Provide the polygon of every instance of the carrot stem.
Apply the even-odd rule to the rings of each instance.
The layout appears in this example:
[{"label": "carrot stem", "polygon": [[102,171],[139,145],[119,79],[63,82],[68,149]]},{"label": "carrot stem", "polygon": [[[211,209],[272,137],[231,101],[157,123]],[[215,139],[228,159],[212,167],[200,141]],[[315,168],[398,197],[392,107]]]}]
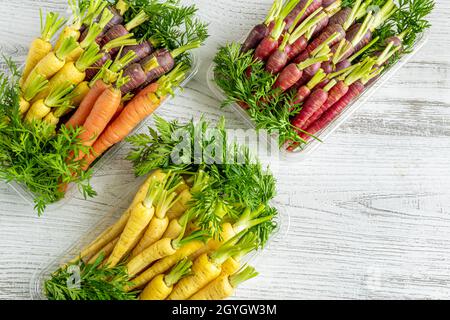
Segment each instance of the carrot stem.
[{"label": "carrot stem", "polygon": [[[292,26],[289,28],[288,33],[292,33],[293,31],[296,27],[298,23],[303,16],[306,11],[311,4],[314,0],[308,0],[304,7],[297,16],[293,22]],[[290,10],[292,11],[295,6]],[[297,5],[299,1],[297,1],[296,5]],[[318,8],[321,9],[323,8]]]},{"label": "carrot stem", "polygon": [[103,46],[103,50],[107,52],[108,52],[113,49],[122,47],[127,46],[131,46],[136,45],[138,44],[136,39],[132,39],[133,35],[134,36],[132,33],[125,35],[115,39],[109,42],[105,45]]},{"label": "carrot stem", "polygon": [[319,16],[318,14],[322,11],[321,7],[314,12],[299,25],[295,30],[291,31],[291,35],[289,43],[291,44],[296,42],[301,36],[305,34],[313,27],[325,17],[326,17],[326,15],[323,11]]},{"label": "carrot stem", "polygon": [[53,37],[58,31],[64,25],[66,21],[64,18],[59,18],[59,15],[55,13],[51,12],[47,14],[45,24],[43,22],[43,14],[41,9],[40,11],[40,15],[41,35],[41,40],[45,41],[46,42],[50,42]]},{"label": "carrot stem", "polygon": [[128,31],[130,31],[135,28],[139,26],[145,22],[149,19],[149,16],[142,10],[130,21],[125,25],[125,29]]},{"label": "carrot stem", "polygon": [[115,7],[119,12],[122,17],[129,8],[129,4],[126,1],[122,0],[119,0],[116,5]]},{"label": "carrot stem", "polygon": [[278,15],[279,17],[282,7],[283,0],[275,0],[268,14],[264,23],[267,26],[269,26],[271,22],[273,22]]},{"label": "carrot stem", "polygon": [[381,37],[377,37],[374,39],[368,44],[359,51],[353,55],[349,58],[348,57],[348,61],[352,62],[353,61],[360,56],[374,45],[380,38]]},{"label": "carrot stem", "polygon": [[344,30],[348,30],[350,27],[354,22],[356,20],[356,16],[360,8],[362,1],[363,0],[356,0],[354,4],[351,12],[349,16],[343,25]]},{"label": "carrot stem", "polygon": [[249,266],[244,269],[238,273],[229,277],[229,281],[230,285],[234,288],[236,288],[242,283],[258,276],[260,274],[252,267]]},{"label": "carrot stem", "polygon": [[325,73],[323,69],[319,69],[319,70],[308,83],[306,86],[311,90],[312,89],[315,87],[326,78],[327,75]]},{"label": "carrot stem", "polygon": [[79,71],[84,72],[93,64],[103,56],[100,52],[100,49],[98,45],[94,43],[89,46],[83,53],[77,61],[76,60],[75,66]]}]

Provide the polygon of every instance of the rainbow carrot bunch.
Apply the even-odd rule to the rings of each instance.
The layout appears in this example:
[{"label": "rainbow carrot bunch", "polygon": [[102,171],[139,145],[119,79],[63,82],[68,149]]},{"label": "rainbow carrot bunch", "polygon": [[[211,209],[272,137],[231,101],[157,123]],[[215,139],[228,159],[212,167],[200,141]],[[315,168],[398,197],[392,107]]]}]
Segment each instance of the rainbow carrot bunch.
[{"label": "rainbow carrot bunch", "polygon": [[[31,44],[22,74],[18,74],[18,69],[10,63],[13,75],[0,74],[1,79],[6,81],[0,89],[0,94],[8,123],[0,127],[0,133],[6,141],[1,155],[3,167],[0,177],[8,182],[16,181],[34,194],[39,214],[43,212],[46,206],[63,198],[69,183],[76,182],[85,196],[95,195],[88,181],[91,164],[112,146],[121,141],[158,108],[183,81],[191,68],[192,62],[190,52],[203,44],[207,36],[207,26],[195,17],[197,10],[195,6],[184,6],[177,1],[89,0],[68,0],[72,15],[66,19],[55,13],[40,13],[41,24],[40,35]],[[54,168],[51,176],[58,175],[44,188],[49,168]],[[63,149],[59,144],[63,141],[70,141],[71,145]],[[37,144],[45,142],[45,146],[33,148],[32,140]],[[55,152],[53,159],[40,159],[49,156]],[[30,132],[30,136],[24,137],[24,132]]]},{"label": "rainbow carrot bunch", "polygon": [[[248,255],[264,247],[276,228],[277,210],[268,204],[275,194],[275,181],[271,174],[263,171],[260,164],[250,156],[247,149],[228,143],[224,121],[215,129],[202,120],[199,124],[190,123],[183,125],[156,118],[157,132],[152,129],[150,135],[142,134],[128,138],[134,147],[128,158],[133,161],[137,175],[146,176],[146,180],[140,188],[129,207],[115,223],[101,234],[72,261],[54,273],[45,284],[45,292],[48,298],[54,300],[78,299],[82,300],[101,299],[180,300],[206,300],[225,299],[231,296],[241,283],[256,276],[255,270],[246,264]],[[202,151],[206,151],[211,143],[217,143],[217,137],[212,137],[210,130],[219,131],[224,143],[223,156],[229,159],[244,159],[240,164],[220,161],[213,164],[199,163],[193,154],[180,163],[173,156],[179,146],[179,142],[174,133],[181,132],[187,137],[194,138],[201,132],[205,140]],[[81,288],[75,289],[67,286],[68,268],[80,266],[82,278],[85,270],[91,270],[81,282]],[[118,277],[100,277],[106,273],[120,275],[120,282]]]},{"label": "rainbow carrot bunch", "polygon": [[225,104],[235,103],[244,108],[259,129],[264,129],[279,136],[280,147],[292,152],[301,150],[312,142],[322,131],[326,129],[382,74],[413,48],[419,37],[430,25],[426,18],[434,8],[434,0],[353,0],[349,1],[333,0],[287,0],[275,1],[265,21],[254,28],[243,44],[233,43],[221,48],[215,58],[215,81],[228,97]]}]

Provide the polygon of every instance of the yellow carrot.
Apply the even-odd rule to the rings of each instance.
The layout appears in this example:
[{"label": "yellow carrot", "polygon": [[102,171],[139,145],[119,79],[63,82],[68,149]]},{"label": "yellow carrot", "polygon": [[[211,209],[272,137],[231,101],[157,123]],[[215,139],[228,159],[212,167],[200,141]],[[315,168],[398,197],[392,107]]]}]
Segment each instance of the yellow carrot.
[{"label": "yellow carrot", "polygon": [[43,121],[51,125],[56,126],[59,122],[59,118],[55,117],[53,113],[51,112],[50,111],[43,119]]},{"label": "yellow carrot", "polygon": [[40,11],[41,27],[41,36],[33,41],[30,47],[22,76],[20,82],[21,88],[31,72],[35,67],[45,56],[51,52],[52,46],[50,42],[52,38],[65,22],[65,19],[60,19],[58,14],[54,13],[47,13],[45,24],[43,22],[43,18],[42,11]]},{"label": "yellow carrot", "polygon": [[174,191],[178,188],[181,182],[181,177],[169,173],[164,183],[163,189],[157,196],[155,202],[155,216],[152,220],[144,235],[138,244],[134,249],[131,256],[135,257],[147,248],[162,238],[169,224],[169,220],[166,216],[168,210],[180,199]]},{"label": "yellow carrot", "polygon": [[89,260],[88,264],[93,264],[101,255],[106,258],[107,257],[111,254],[114,248],[119,240],[119,237],[118,237],[104,247],[96,254]]},{"label": "yellow carrot", "polygon": [[80,255],[77,259],[72,261],[73,262],[79,259],[83,259],[92,255],[96,254],[100,250],[106,245],[112,241],[122,233],[127,223],[130,216],[132,210],[140,203],[145,199],[152,181],[153,179],[157,179],[160,182],[163,178],[164,174],[158,170],[151,174],[140,188],[134,198],[131,204],[121,217],[115,224],[106,230],[99,236],[86,248],[82,251]]},{"label": "yellow carrot", "polygon": [[36,76],[25,91],[21,93],[19,104],[20,106],[19,110],[22,115],[26,113],[29,109],[31,105],[31,103],[30,103],[35,97],[38,94],[42,91],[47,88],[48,84],[48,80],[41,76]]},{"label": "yellow carrot", "polygon": [[208,241],[207,245],[201,248],[191,256],[191,259],[195,260],[196,259],[202,255],[216,250],[227,241],[228,241],[233,238],[236,234],[233,227],[230,223],[223,223],[219,239],[214,239],[214,238]]},{"label": "yellow carrot", "polygon": [[86,70],[96,61],[103,55],[99,54],[100,49],[97,44],[93,44],[84,52],[76,62],[67,62],[50,80],[48,85],[46,89],[40,92],[36,99],[42,99],[46,97],[52,89],[61,84],[67,82],[72,85],[76,86],[81,83],[85,79],[86,75]]},{"label": "yellow carrot", "polygon": [[148,226],[153,217],[155,210],[153,205],[155,198],[159,192],[159,187],[160,183],[154,178],[150,181],[150,185],[145,199],[134,207],[131,212],[127,223],[124,230],[107,263],[110,267],[114,267],[132,250],[134,245],[136,244],[143,232]]},{"label": "yellow carrot", "polygon": [[233,274],[237,272],[240,268],[241,267],[241,263],[233,257],[230,257],[222,266],[222,273],[221,275],[229,274]]},{"label": "yellow carrot", "polygon": [[64,40],[71,37],[77,41],[80,37],[80,29],[82,25],[83,18],[82,13],[78,4],[76,0],[69,0],[68,2],[70,7],[72,11],[72,23],[64,28],[55,44],[54,50],[58,50],[61,46]]},{"label": "yellow carrot", "polygon": [[170,295],[167,299],[170,300],[186,300],[197,292],[210,282],[217,278],[222,272],[221,266],[219,266],[215,263],[211,262],[207,254],[204,254],[197,259],[194,263],[192,269],[192,275],[185,278],[178,283],[175,287]]},{"label": "yellow carrot", "polygon": [[132,277],[138,274],[146,268],[151,264],[156,261],[175,254],[179,250],[188,244],[192,242],[202,241],[205,240],[206,236],[205,232],[199,231],[188,236],[183,238],[184,234],[181,235],[178,239],[174,240],[168,238],[160,240],[146,249],[134,258],[126,265],[128,273]]},{"label": "yellow carrot", "polygon": [[173,207],[169,209],[167,213],[167,217],[170,219],[176,219],[183,215],[189,208],[189,203],[192,199],[192,195],[190,191],[188,190],[184,190],[180,193],[179,197],[179,201],[172,206]]},{"label": "yellow carrot", "polygon": [[257,276],[258,274],[253,267],[247,267],[242,271],[234,275],[223,275],[218,278],[206,286],[201,290],[191,297],[189,300],[222,300],[226,299],[230,297],[234,294],[235,290],[240,284]]},{"label": "yellow carrot", "polygon": [[154,217],[151,221],[142,238],[136,247],[132,250],[132,257],[136,257],[146,249],[154,244],[161,239],[170,221],[166,217],[162,219]]},{"label": "yellow carrot", "polygon": [[168,299],[171,300],[186,300],[216,278],[219,277],[222,272],[222,265],[230,258],[236,255],[246,254],[255,248],[255,242],[256,238],[253,234],[249,237],[245,236],[245,231],[244,231],[226,242],[216,251],[211,254],[204,254],[195,260],[192,268],[193,272],[192,275],[185,278],[176,285]]},{"label": "yellow carrot", "polygon": [[179,263],[171,270],[169,274],[165,275],[162,274],[153,279],[145,288],[142,292],[140,296],[140,300],[165,300],[169,296],[173,289],[173,287],[179,280],[183,278],[191,272],[192,262],[186,259]]},{"label": "yellow carrot", "polygon": [[132,280],[132,284],[124,289],[129,292],[138,288],[142,288],[144,286],[155,277],[160,274],[166,272],[175,265],[182,260],[189,256],[203,246],[204,246],[204,242],[200,241],[194,241],[187,244],[175,253],[175,254],[162,259],[154,263],[152,266],[137,277]]},{"label": "yellow carrot", "polygon": [[69,94],[73,90],[74,86],[70,86],[69,84],[62,84],[54,89],[47,98],[39,100],[33,103],[26,115],[25,120],[30,122],[42,119],[49,114],[52,108],[64,107],[71,98]]},{"label": "yellow carrot", "polygon": [[90,90],[89,82],[85,81],[84,81],[77,85],[77,86],[74,90],[74,97],[71,102],[72,105],[76,107],[78,107],[81,103],[85,96],[87,95]]}]

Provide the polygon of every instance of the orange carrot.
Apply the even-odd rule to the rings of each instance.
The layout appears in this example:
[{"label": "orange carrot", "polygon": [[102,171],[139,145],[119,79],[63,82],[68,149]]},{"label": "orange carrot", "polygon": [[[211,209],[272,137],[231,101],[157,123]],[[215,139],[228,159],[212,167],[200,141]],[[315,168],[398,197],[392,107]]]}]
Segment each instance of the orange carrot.
[{"label": "orange carrot", "polygon": [[91,112],[87,118],[83,126],[84,128],[83,132],[80,134],[79,138],[84,146],[92,146],[97,138],[98,138],[105,129],[107,125],[115,114],[120,105],[122,96],[120,90],[116,88],[111,87],[103,92],[97,100],[94,105]]},{"label": "orange carrot", "polygon": [[185,76],[186,68],[182,65],[180,65],[169,74],[160,78],[156,84],[152,84],[131,100],[116,120],[112,122],[94,144],[92,153],[86,156],[86,169],[100,156],[111,147],[122,140],[132,132],[139,123],[154,112],[171,92],[171,88],[180,84]]},{"label": "orange carrot", "polygon": [[102,135],[94,142],[91,154],[87,155],[85,165],[88,167],[101,155],[111,147],[122,140],[144,119],[156,110],[164,99],[164,97],[160,98],[154,93],[149,93],[146,95],[139,95],[129,102],[117,119],[111,123]]},{"label": "orange carrot", "polygon": [[103,80],[99,79],[95,83],[80,105],[72,116],[66,124],[67,128],[75,128],[83,125],[91,112],[97,100],[110,86],[106,84]]}]

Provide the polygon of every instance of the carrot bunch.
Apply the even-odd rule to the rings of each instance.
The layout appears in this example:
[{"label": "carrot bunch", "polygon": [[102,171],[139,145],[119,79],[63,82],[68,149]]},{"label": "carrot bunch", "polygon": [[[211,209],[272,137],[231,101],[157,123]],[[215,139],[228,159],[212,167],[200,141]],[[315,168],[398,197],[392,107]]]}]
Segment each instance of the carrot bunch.
[{"label": "carrot bunch", "polygon": [[[17,88],[17,98],[12,99],[13,103],[5,104],[7,113],[16,113],[20,123],[11,121],[5,131],[20,137],[24,126],[33,128],[31,132],[40,131],[32,140],[46,141],[55,148],[44,148],[40,150],[64,149],[58,144],[63,140],[70,140],[70,151],[55,155],[67,161],[54,161],[65,168],[57,171],[61,176],[58,189],[45,188],[45,197],[35,191],[40,213],[47,204],[55,202],[64,196],[66,185],[75,181],[83,186],[79,190],[89,190],[84,195],[95,195],[86,177],[90,175],[89,166],[109,148],[121,141],[160,106],[173,91],[183,81],[193,62],[190,52],[202,45],[208,36],[206,24],[197,19],[195,6],[187,6],[171,1],[149,1],[99,0],[85,1],[67,0],[72,14],[66,19],[55,13],[40,14],[41,23],[40,34],[31,44],[22,73],[14,67],[14,77],[10,77],[11,87],[1,86],[0,92],[5,101],[11,97],[10,87]],[[32,161],[22,161],[27,165],[17,165],[22,170],[11,170],[8,181],[26,181],[26,188],[36,190],[36,186],[42,186],[40,172],[46,172],[46,161],[41,161],[34,167],[37,175],[29,175],[24,168],[32,165]],[[16,154],[13,140],[6,148],[5,154]],[[43,154],[36,154],[36,158],[43,157]],[[54,186],[58,178],[49,185]]]},{"label": "carrot bunch", "polygon": [[402,55],[412,50],[420,34],[431,25],[426,19],[434,7],[434,0],[407,0],[396,3],[392,0],[357,0],[351,1],[329,0],[287,0],[283,2],[275,1],[265,22],[255,27],[242,45],[237,43],[222,47],[215,59],[215,81],[228,97],[227,103],[234,102],[243,107],[255,122],[257,127],[278,135],[282,146],[290,151],[296,151],[308,145],[333,123],[379,76],[400,59]]},{"label": "carrot bunch", "polygon": [[[145,300],[204,300],[229,298],[239,284],[257,275],[253,268],[246,266],[245,259],[249,254],[264,246],[275,229],[276,209],[270,206],[269,202],[274,196],[275,183],[271,175],[262,171],[260,164],[246,157],[247,149],[225,143],[229,155],[244,156],[244,163],[193,164],[195,155],[181,163],[173,156],[178,151],[179,142],[175,133],[194,138],[201,129],[207,139],[201,148],[206,148],[215,139],[209,134],[210,130],[219,130],[221,134],[227,140],[225,127],[211,128],[202,120],[198,125],[191,122],[183,126],[175,122],[169,123],[157,117],[156,126],[160,132],[152,131],[150,135],[140,134],[129,139],[135,147],[129,157],[135,164],[136,173],[147,177],[127,209],[120,218],[80,252],[79,256],[56,272],[46,283],[46,294],[50,299],[73,298],[78,294],[97,291],[100,298],[110,296],[105,288],[112,284],[113,279],[105,278],[95,285],[83,282],[80,291],[74,292],[72,288],[63,285],[55,292],[58,283],[63,283],[66,269],[74,265],[90,268],[92,275],[106,273],[122,272],[121,281],[116,293],[124,297]],[[97,298],[90,295],[89,299]]]}]

